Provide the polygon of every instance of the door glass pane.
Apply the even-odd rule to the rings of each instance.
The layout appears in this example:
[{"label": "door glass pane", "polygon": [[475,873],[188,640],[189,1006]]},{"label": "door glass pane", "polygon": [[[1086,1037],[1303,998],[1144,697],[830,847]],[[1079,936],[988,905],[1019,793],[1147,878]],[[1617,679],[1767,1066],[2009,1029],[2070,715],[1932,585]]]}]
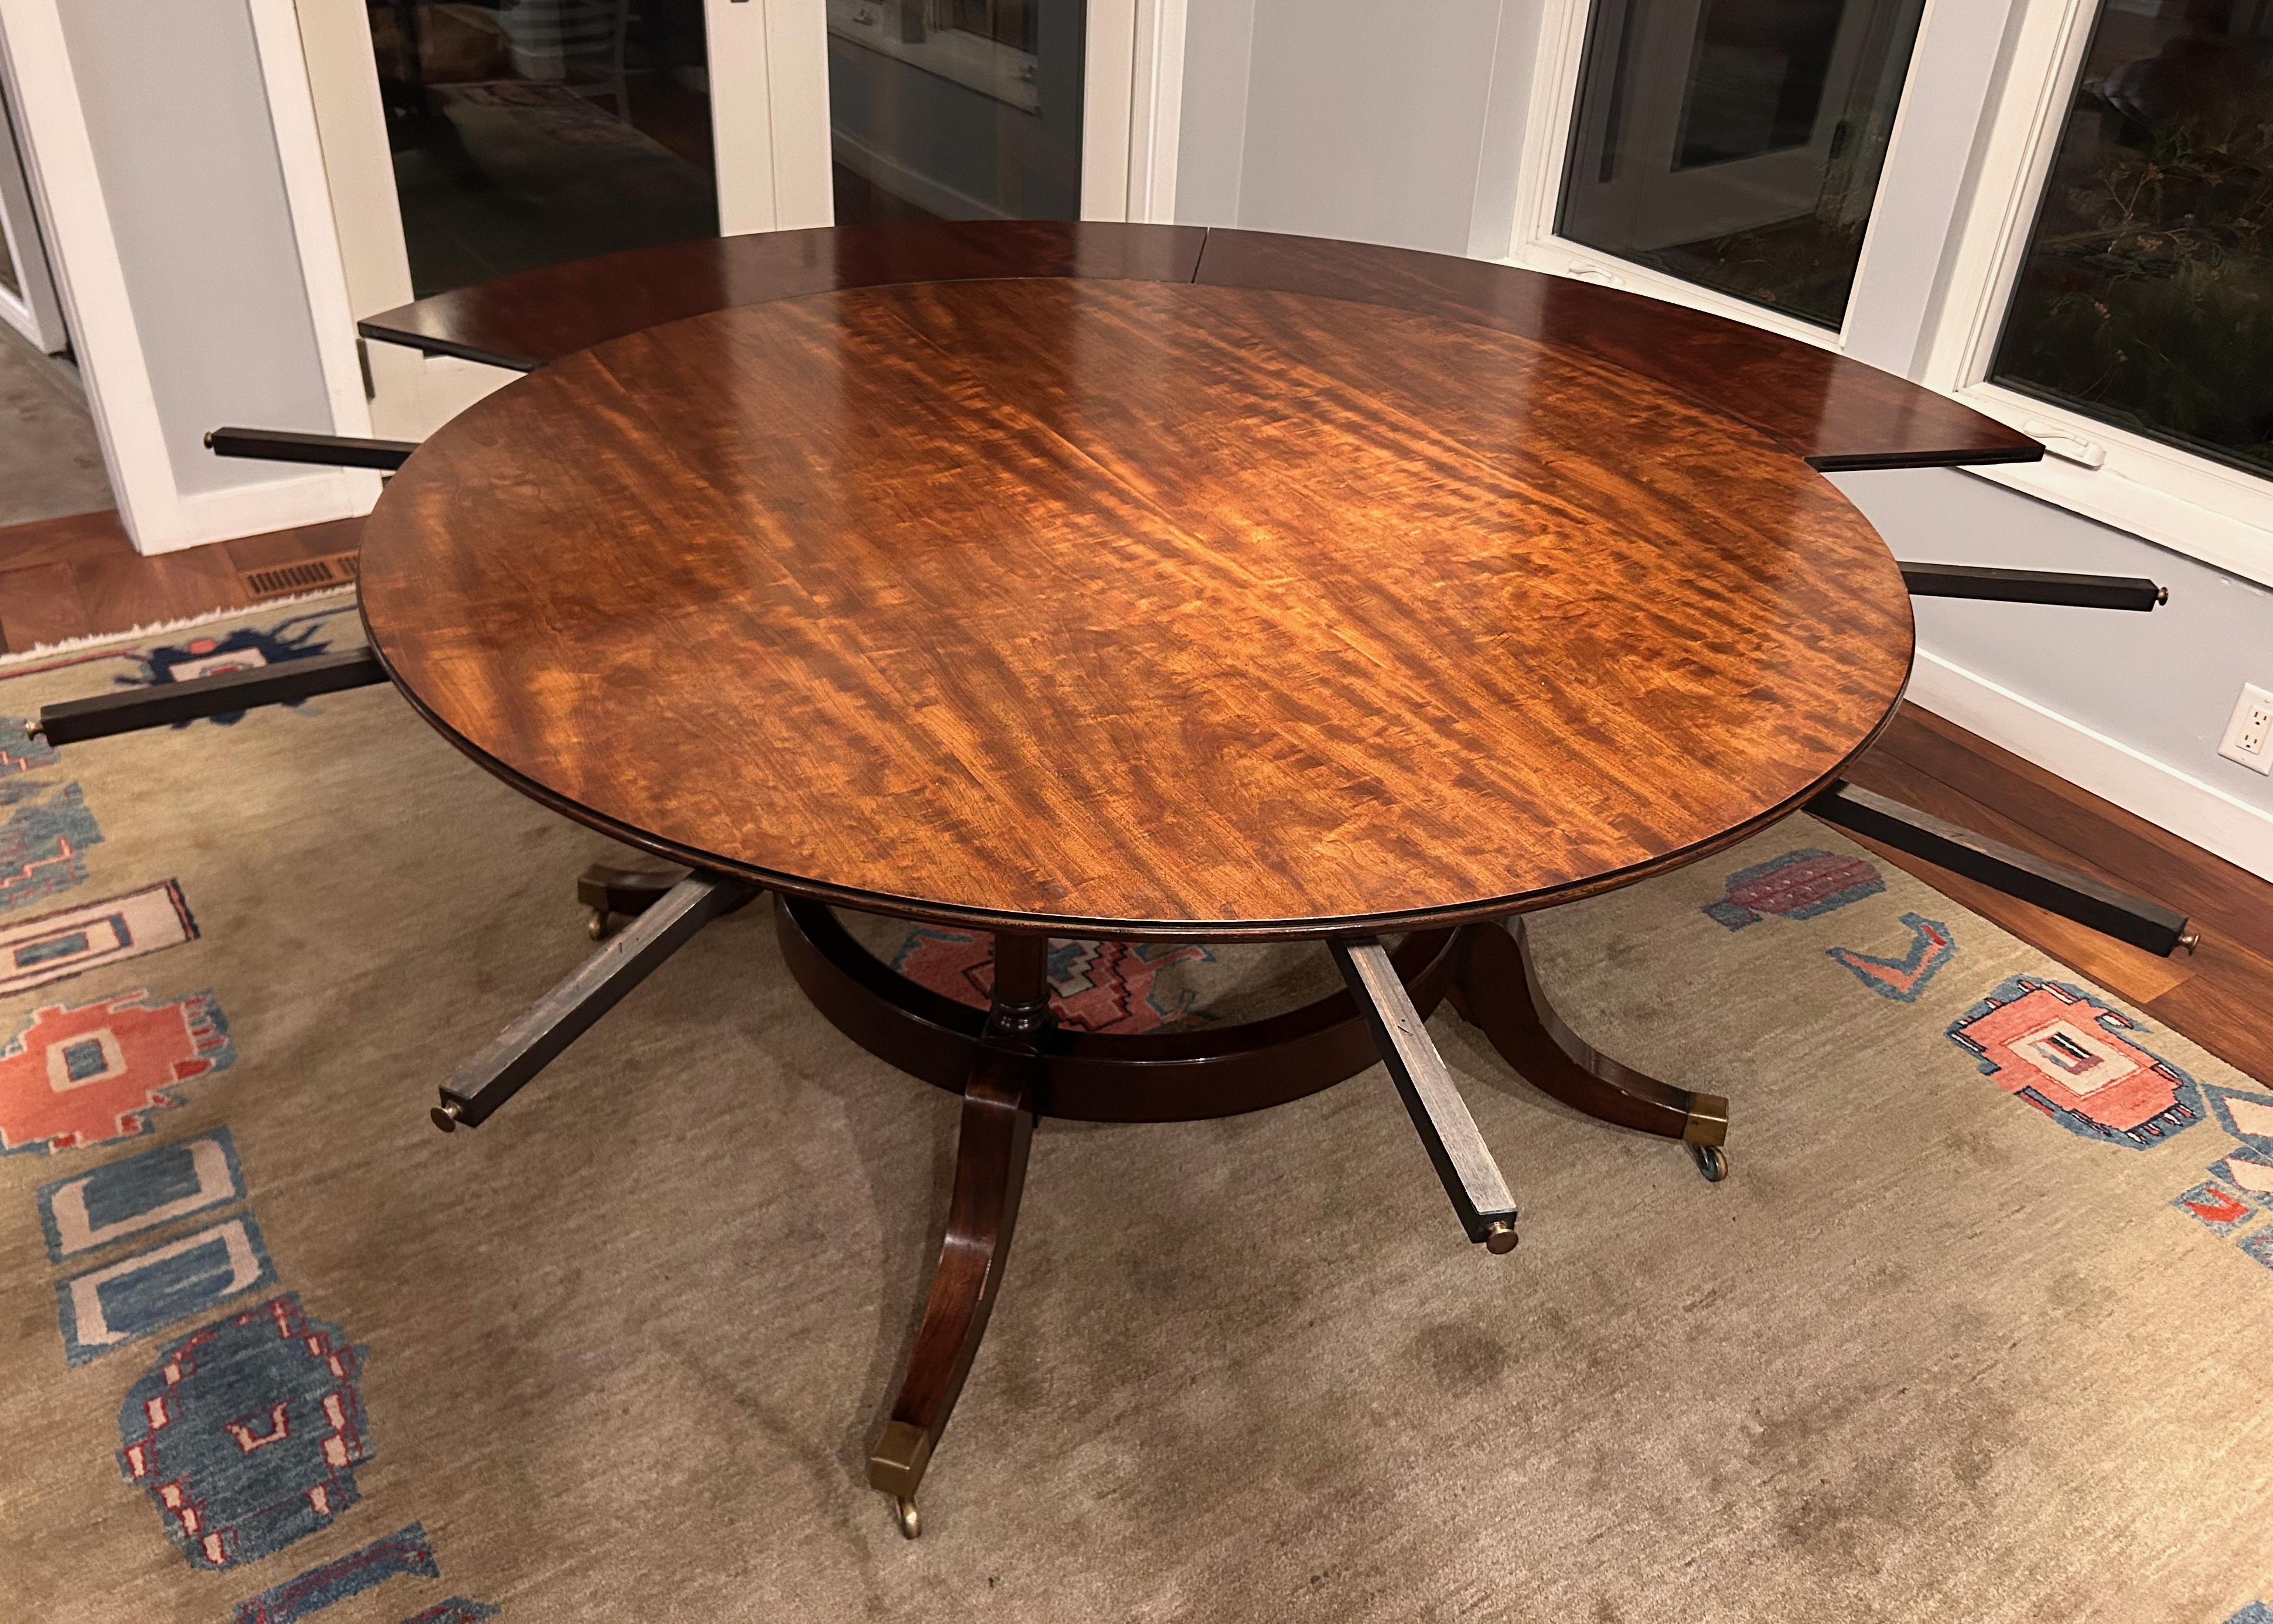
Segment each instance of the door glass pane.
[{"label": "door glass pane", "polygon": [[521,270],[620,250],[715,235],[718,229],[702,0],[366,0],[414,287],[420,297]]},{"label": "door glass pane", "polygon": [[834,190],[839,225],[941,218],[1074,219],[1079,217],[1086,0],[826,0]]},{"label": "door glass pane", "polygon": [[2207,4],[2193,0],[2112,0],[2103,6],[2038,210],[1990,375],[1994,382],[2252,471],[2273,475],[2273,0]]},{"label": "door glass pane", "polygon": [[1595,0],[1557,230],[1569,239],[1834,330],[1842,324],[1925,0]]},{"label": "door glass pane", "polygon": [[[12,113],[7,103],[4,90],[0,90],[0,165],[11,166],[20,173],[20,163],[12,132]],[[21,298],[23,289],[16,267],[11,257],[5,230],[0,228],[0,287]],[[15,188],[0,189],[0,206],[5,206],[4,199]],[[29,221],[17,223],[19,231],[30,230]]]}]

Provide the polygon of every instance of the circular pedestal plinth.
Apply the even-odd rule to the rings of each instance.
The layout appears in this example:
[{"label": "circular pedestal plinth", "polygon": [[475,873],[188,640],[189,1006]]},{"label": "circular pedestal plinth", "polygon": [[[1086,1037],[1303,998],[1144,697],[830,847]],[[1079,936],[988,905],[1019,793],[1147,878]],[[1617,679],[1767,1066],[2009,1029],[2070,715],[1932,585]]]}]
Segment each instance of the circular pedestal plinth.
[{"label": "circular pedestal plinth", "polygon": [[[1034,1114],[1095,1121],[1177,1121],[1240,1114],[1305,1097],[1376,1064],[1380,1051],[1347,992],[1264,1019],[1152,1034],[1112,1034],[1053,1029],[1043,1044],[1047,1074],[1029,1104]],[[792,975],[822,1015],[865,1049],[909,1074],[959,1096],[972,1073],[987,1012],[957,1001],[896,973],[861,946],[824,904],[782,896],[776,906],[779,939]],[[1436,930],[1408,936],[1392,959],[1424,1018],[1443,999],[1458,969],[1458,932]]]}]

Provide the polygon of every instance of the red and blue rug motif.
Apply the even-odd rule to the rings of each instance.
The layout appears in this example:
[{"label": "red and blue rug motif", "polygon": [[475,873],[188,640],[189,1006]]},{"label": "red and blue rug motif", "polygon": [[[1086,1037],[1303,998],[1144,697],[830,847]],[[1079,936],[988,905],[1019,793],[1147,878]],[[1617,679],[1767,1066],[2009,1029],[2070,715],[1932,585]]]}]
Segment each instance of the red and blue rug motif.
[{"label": "red and blue rug motif", "polygon": [[1804,847],[1731,874],[1722,897],[1704,905],[1703,912],[1731,931],[1744,929],[1770,915],[1801,920],[1816,917],[1884,891],[1886,884],[1877,867],[1864,858]]},{"label": "red and blue rug motif", "polygon": [[2133,1040],[2140,1023],[2076,986],[2025,975],[2007,979],[1947,1029],[1949,1039],[1977,1057],[1980,1072],[2074,1134],[2144,1149],[2197,1123],[2203,1113],[2196,1080]]},{"label": "red and blue rug motif", "polygon": [[[1196,1007],[1197,994],[1189,988],[1170,989],[1161,984],[1162,973],[1174,965],[1211,961],[1209,950],[1197,945],[1054,940],[1049,943],[1048,965],[1053,1011],[1061,1025],[1082,1031],[1132,1033],[1153,1030],[1168,1024],[1205,1018]],[[925,987],[964,1004],[984,1008],[990,1003],[994,977],[992,937],[930,926],[914,927],[891,961],[892,968]]]},{"label": "red and blue rug motif", "polygon": [[356,1381],[364,1352],[337,1327],[304,1314],[296,1296],[289,1294],[198,1330],[169,1348],[129,1390],[120,1413],[120,1471],[151,1496],[168,1535],[196,1566],[220,1569],[266,1555],[326,1525],[358,1500],[354,1471],[370,1454]]},{"label": "red and blue rug motif", "polygon": [[181,1104],[180,1086],[228,1068],[236,1057],[226,1019],[209,992],[153,1005],[146,992],[136,990],[85,1005],[43,1005],[0,1051],[0,1154],[79,1149],[148,1133],[154,1113]]}]

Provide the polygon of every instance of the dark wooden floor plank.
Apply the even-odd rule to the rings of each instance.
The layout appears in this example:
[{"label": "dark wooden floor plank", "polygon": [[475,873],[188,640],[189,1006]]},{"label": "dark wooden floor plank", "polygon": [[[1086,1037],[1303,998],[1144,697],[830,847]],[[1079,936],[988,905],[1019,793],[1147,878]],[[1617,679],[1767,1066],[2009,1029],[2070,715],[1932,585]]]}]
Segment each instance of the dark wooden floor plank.
[{"label": "dark wooden floor plank", "polygon": [[1874,753],[1894,755],[2005,814],[2029,837],[2011,842],[2101,874],[2119,885],[2188,914],[2210,930],[2232,936],[2262,956],[2273,957],[2273,885],[1941,719],[1907,705]]},{"label": "dark wooden floor plank", "polygon": [[0,651],[19,652],[41,645],[90,635],[95,630],[79,594],[70,564],[49,562],[22,568],[0,569]]},{"label": "dark wooden floor plank", "polygon": [[364,521],[359,517],[233,540],[221,545],[237,571],[266,569],[357,550]]},{"label": "dark wooden floor plank", "polygon": [[83,562],[71,566],[75,582],[98,631],[110,632],[192,617],[216,610],[245,606],[250,602],[234,566],[221,548],[200,547],[171,553]]},{"label": "dark wooden floor plank", "polygon": [[137,557],[133,546],[115,509],[40,520],[0,528],[0,571],[11,571],[37,565]]},{"label": "dark wooden floor plank", "polygon": [[2227,939],[2211,939],[2203,944],[2198,973],[2179,987],[2145,1004],[2146,1012],[2263,1083],[2273,1083],[2273,1027],[2266,1021],[2266,1011],[2273,1008],[2273,962]]}]

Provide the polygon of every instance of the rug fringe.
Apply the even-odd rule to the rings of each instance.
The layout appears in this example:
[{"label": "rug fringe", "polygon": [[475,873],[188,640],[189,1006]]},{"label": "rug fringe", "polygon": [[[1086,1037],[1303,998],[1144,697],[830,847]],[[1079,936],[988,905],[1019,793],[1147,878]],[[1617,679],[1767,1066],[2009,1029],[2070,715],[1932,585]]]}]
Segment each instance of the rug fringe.
[{"label": "rug fringe", "polygon": [[0,655],[0,672],[39,661],[161,634],[195,628],[222,621],[337,597],[354,597],[356,588],[350,587],[327,588],[268,600],[257,604],[217,610],[195,616],[138,625],[128,631],[96,633],[72,639],[36,644],[23,650]]}]

